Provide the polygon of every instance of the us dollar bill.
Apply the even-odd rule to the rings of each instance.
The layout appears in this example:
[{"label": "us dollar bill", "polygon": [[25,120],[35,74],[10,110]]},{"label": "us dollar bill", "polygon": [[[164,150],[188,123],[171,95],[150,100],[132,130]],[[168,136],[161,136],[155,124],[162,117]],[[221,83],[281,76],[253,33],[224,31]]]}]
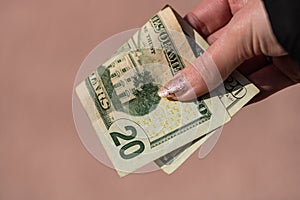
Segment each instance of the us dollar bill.
[{"label": "us dollar bill", "polygon": [[[226,107],[231,117],[240,109],[245,105],[257,94],[258,90],[255,86],[242,76],[238,71],[234,71],[229,78],[225,81],[225,85],[226,93],[219,96],[223,103]],[[172,173],[177,169],[202,145],[206,142],[208,138],[212,136],[215,132],[211,132],[175,150],[168,154],[163,156],[155,161],[155,162],[162,170],[168,174]],[[232,86],[239,84],[235,90],[232,90]],[[241,87],[244,89],[237,89]],[[243,93],[240,91],[243,90]],[[241,95],[244,94],[245,96]]]},{"label": "us dollar bill", "polygon": [[[234,115],[245,105],[257,94],[259,93],[259,89],[252,83],[247,79],[240,73],[238,71],[234,71],[224,82],[224,84],[211,93],[217,94],[222,102],[226,108],[231,117]],[[170,153],[163,156],[155,161],[155,162],[162,170],[168,174],[172,173],[186,161],[213,133],[213,131],[175,150]],[[177,19],[179,22],[185,34],[188,35],[189,41],[196,57],[200,56],[209,46],[207,42],[185,21],[173,10]]]},{"label": "us dollar bill", "polygon": [[76,92],[109,158],[120,176],[130,173],[160,157],[177,149],[214,130],[230,120],[230,116],[218,95],[207,98],[199,98],[189,102],[178,102],[160,98],[157,94],[157,90],[188,64],[196,58],[191,42],[186,36],[173,11],[170,7],[166,7],[155,15],[136,33],[107,61],[100,66],[76,87]]}]

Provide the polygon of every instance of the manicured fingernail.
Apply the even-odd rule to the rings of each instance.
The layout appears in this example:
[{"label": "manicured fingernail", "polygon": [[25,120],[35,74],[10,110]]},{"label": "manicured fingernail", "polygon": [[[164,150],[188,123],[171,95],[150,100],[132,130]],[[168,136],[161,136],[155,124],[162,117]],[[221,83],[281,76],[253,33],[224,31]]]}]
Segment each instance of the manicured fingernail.
[{"label": "manicured fingernail", "polygon": [[166,84],[158,91],[158,95],[163,98],[172,98],[177,95],[176,94],[184,92],[188,87],[188,84],[186,79],[183,75],[179,74],[177,74],[177,75],[172,78],[174,79],[172,79]]}]

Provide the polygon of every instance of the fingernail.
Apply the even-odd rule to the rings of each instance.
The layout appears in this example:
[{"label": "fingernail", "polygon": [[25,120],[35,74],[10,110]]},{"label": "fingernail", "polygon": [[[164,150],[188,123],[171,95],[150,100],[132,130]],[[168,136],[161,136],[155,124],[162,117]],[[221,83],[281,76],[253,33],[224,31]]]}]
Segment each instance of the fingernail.
[{"label": "fingernail", "polygon": [[174,98],[175,95],[176,97],[176,94],[184,92],[188,87],[188,84],[186,79],[183,75],[179,74],[178,74],[172,78],[170,81],[161,88],[159,89],[158,94],[160,97],[165,98]]}]

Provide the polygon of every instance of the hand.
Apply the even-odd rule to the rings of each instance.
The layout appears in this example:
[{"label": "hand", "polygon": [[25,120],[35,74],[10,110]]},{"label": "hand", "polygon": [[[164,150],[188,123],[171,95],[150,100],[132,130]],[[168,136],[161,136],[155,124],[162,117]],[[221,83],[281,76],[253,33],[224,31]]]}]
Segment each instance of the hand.
[{"label": "hand", "polygon": [[[193,10],[184,17],[211,45],[203,55],[198,58],[190,65],[181,71],[158,92],[160,96],[182,101],[189,100],[207,93],[207,91],[216,87],[225,79],[239,66],[238,70],[250,79],[254,84],[260,88],[261,92],[255,99],[256,102],[284,88],[300,82],[300,69],[297,63],[292,60],[278,43],[272,31],[268,16],[261,0],[204,0]],[[266,57],[270,58],[271,62],[266,60]]]}]

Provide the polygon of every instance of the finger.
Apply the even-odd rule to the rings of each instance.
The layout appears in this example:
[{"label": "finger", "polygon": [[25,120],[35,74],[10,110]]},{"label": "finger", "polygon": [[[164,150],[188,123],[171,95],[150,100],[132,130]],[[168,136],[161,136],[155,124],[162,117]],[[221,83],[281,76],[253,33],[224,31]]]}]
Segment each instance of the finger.
[{"label": "finger", "polygon": [[206,37],[225,25],[230,20],[232,16],[229,4],[228,5],[228,0],[203,0],[191,11],[185,16],[186,21],[198,32],[204,37]]},{"label": "finger", "polygon": [[182,70],[158,92],[159,96],[172,98],[183,101],[190,100],[202,95],[212,90],[231,74],[233,70],[247,59],[244,55],[245,45],[244,41],[245,35],[245,29],[236,31],[236,27],[241,25],[236,24],[228,24],[228,27],[224,33],[208,48],[206,52],[195,60],[188,66]]},{"label": "finger", "polygon": [[[199,72],[193,65],[189,65],[176,76],[171,81],[167,83],[164,87],[168,91],[167,96],[168,99],[170,99],[182,101],[188,101],[196,98],[202,94],[201,91],[206,91],[202,93],[207,93],[205,92],[209,91],[208,85],[210,84],[206,83],[205,76],[201,76]],[[180,76],[181,80],[178,78]]]},{"label": "finger", "polygon": [[[267,65],[269,65],[272,61],[264,55],[260,55],[256,56],[247,60],[238,67],[239,70],[242,74],[247,75],[252,73]],[[207,37],[207,42],[210,44],[212,44],[220,38],[226,31],[229,25],[227,25],[225,26],[213,33]]]},{"label": "finger", "polygon": [[158,91],[158,95],[161,97],[166,97],[170,99],[178,100],[183,101],[187,101],[193,99],[214,89],[218,84],[222,82],[222,77],[219,71],[220,69],[217,67],[212,58],[211,55],[206,52],[199,57],[175,76]]},{"label": "finger", "polygon": [[253,103],[262,100],[275,93],[281,90],[294,84],[296,83],[294,82],[281,72],[278,68],[273,65],[269,65],[255,72],[247,77],[250,81],[254,83],[260,90],[260,93],[251,100],[248,104],[252,104]]},{"label": "finger", "polygon": [[224,34],[228,27],[228,26],[229,25],[225,26],[219,29],[215,32],[208,36],[206,39],[209,44],[212,44]]},{"label": "finger", "polygon": [[158,95],[161,97],[165,97],[170,100],[178,100],[185,101],[197,98],[197,94],[193,91],[197,91],[205,88],[206,92],[208,89],[203,79],[195,68],[191,66],[187,66],[184,70],[182,70],[176,75],[158,91]]},{"label": "finger", "polygon": [[175,77],[158,92],[161,97],[172,97],[176,96],[176,99],[185,101],[195,98],[195,96],[199,96],[203,95],[209,91],[211,91],[215,88],[232,73],[232,71],[240,65],[246,60],[254,56],[255,54],[253,43],[252,31],[248,28],[252,26],[251,19],[245,19],[248,10],[252,10],[252,12],[257,12],[256,6],[260,6],[258,10],[264,9],[262,2],[254,2],[254,4],[248,4],[248,7],[245,6],[245,12],[240,12],[240,15],[235,15],[227,26],[227,28],[221,36],[209,47],[205,53],[180,72],[178,76]]}]

